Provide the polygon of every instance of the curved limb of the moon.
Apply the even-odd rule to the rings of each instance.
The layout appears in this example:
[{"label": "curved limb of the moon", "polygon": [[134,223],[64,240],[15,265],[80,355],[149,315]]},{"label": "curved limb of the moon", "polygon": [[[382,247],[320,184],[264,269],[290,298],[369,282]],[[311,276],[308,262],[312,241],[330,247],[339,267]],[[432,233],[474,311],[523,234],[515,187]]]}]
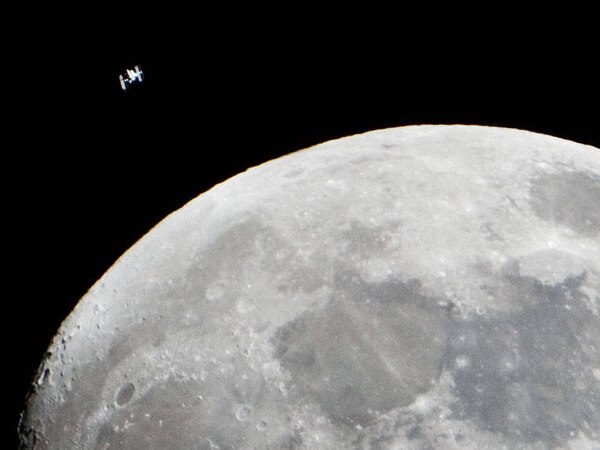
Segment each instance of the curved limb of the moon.
[{"label": "curved limb of the moon", "polygon": [[61,326],[35,379],[20,426],[24,449],[313,449],[387,449],[600,448],[600,150],[527,131],[471,126],[414,126],[372,132],[333,141],[265,163],[214,187],[163,221],[118,260],[81,301]]}]

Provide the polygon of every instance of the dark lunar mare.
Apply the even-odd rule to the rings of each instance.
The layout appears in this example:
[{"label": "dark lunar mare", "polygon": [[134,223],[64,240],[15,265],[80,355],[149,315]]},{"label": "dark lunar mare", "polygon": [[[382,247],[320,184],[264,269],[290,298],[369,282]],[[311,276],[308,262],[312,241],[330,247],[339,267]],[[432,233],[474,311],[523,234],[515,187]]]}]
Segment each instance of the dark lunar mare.
[{"label": "dark lunar mare", "polygon": [[274,337],[275,356],[292,375],[294,385],[289,389],[300,399],[310,398],[335,424],[346,426],[369,426],[377,416],[399,406],[406,406],[413,402],[417,395],[430,389],[441,373],[443,348],[448,319],[444,309],[435,304],[434,300],[419,293],[420,284],[416,281],[390,281],[371,285],[350,272],[341,270],[334,280],[335,292],[327,306],[322,309],[307,312],[281,328]]},{"label": "dark lunar mare", "polygon": [[[394,356],[412,364],[424,380],[432,377],[437,381],[443,368],[452,371],[454,378],[457,401],[451,405],[452,419],[473,421],[480,429],[501,434],[515,446],[540,441],[550,446],[562,446],[580,431],[590,439],[598,439],[600,427],[600,389],[591,368],[600,361],[600,321],[588,310],[578,289],[586,279],[586,273],[570,277],[555,285],[547,285],[532,277],[521,275],[517,261],[511,261],[500,275],[495,295],[515,297],[508,300],[520,306],[512,313],[474,315],[464,318],[453,303],[440,308],[438,300],[421,295],[418,279],[407,282],[389,281],[377,284],[368,283],[349,271],[341,271],[335,279],[336,296],[325,309],[304,314],[281,329],[274,339],[276,356],[291,373],[300,397],[309,396],[335,424],[351,426],[357,424],[367,426],[373,423],[376,412],[384,413],[394,408],[410,404],[416,396],[432,387],[424,383],[413,383],[398,379],[385,370],[378,352],[359,338],[365,323],[372,321],[389,332],[392,339],[399,338],[398,331],[420,321],[408,332],[429,338],[412,340],[419,349],[403,348],[410,356],[398,353]],[[366,322],[357,324],[348,319],[344,305],[364,305],[366,300],[368,309],[359,309]],[[417,420],[406,437],[426,439]],[[469,362],[463,367],[456,367],[457,357]],[[378,342],[378,336],[372,336],[373,342]],[[435,338],[443,338],[440,345]]]},{"label": "dark lunar mare", "polygon": [[559,225],[563,225],[572,229],[582,236],[593,237],[600,235],[600,176],[591,173],[579,172],[563,172],[555,174],[544,174],[534,179],[530,188],[531,207],[534,213],[542,219]]},{"label": "dark lunar mare", "polygon": [[590,440],[600,437],[600,387],[592,372],[592,366],[600,361],[600,321],[587,309],[578,289],[586,278],[586,273],[570,277],[555,285],[547,285],[534,278],[508,272],[501,276],[501,283],[511,288],[502,290],[516,296],[514,303],[524,305],[518,312],[501,315],[475,316],[471,321],[455,320],[450,327],[448,343],[444,357],[444,366],[451,370],[457,357],[467,357],[470,363],[467,367],[455,369],[455,389],[459,400],[452,405],[454,419],[473,419],[479,427],[492,432],[501,433],[515,445],[540,441],[553,448],[562,446],[581,430]]}]

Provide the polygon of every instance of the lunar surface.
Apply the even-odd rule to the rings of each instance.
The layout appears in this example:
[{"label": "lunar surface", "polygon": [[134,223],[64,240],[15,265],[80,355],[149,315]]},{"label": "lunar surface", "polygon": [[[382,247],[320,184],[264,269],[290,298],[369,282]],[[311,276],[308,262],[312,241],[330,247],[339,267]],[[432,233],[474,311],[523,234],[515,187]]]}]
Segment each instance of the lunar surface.
[{"label": "lunar surface", "polygon": [[19,428],[24,449],[411,449],[600,449],[600,149],[522,130],[472,126],[412,126],[371,132],[328,142],[270,161],[219,184],[161,222],[117,261],[83,298],[62,325],[39,368]]}]

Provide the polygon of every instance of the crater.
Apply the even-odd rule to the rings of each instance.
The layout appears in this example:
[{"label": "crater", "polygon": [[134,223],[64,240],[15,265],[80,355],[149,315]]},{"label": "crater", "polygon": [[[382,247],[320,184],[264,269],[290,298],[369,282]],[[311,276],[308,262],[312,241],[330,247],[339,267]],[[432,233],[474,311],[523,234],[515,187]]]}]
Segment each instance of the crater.
[{"label": "crater", "polygon": [[252,413],[252,411],[250,407],[246,405],[240,405],[236,410],[236,411],[235,415],[237,420],[241,422],[244,422],[249,420]]},{"label": "crater", "polygon": [[116,398],[116,402],[118,406],[123,406],[129,402],[132,398],[135,392],[135,387],[133,383],[126,383],[118,392]]}]

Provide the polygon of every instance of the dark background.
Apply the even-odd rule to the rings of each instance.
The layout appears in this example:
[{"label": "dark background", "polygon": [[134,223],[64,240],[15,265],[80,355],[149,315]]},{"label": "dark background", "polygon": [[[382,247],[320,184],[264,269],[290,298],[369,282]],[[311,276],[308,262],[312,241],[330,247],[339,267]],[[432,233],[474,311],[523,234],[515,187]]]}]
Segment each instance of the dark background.
[{"label": "dark background", "polygon": [[[261,162],[331,139],[375,129],[413,124],[478,124],[526,129],[600,147],[599,113],[600,89],[593,70],[595,37],[550,26],[546,34],[514,37],[514,24],[504,23],[487,33],[488,23],[466,30],[450,24],[442,29],[426,22],[408,32],[401,31],[413,19],[401,16],[395,26],[364,28],[358,22],[339,30],[306,22],[291,28],[284,20],[277,29],[224,27],[209,31],[210,17],[203,19],[191,33],[179,33],[172,28],[144,27],[135,22],[101,33],[98,39],[83,40],[78,32],[50,34],[36,43],[29,67],[29,79],[12,84],[21,100],[15,105],[13,131],[20,137],[12,143],[4,170],[7,178],[13,177],[8,192],[11,213],[5,220],[12,226],[8,244],[16,244],[19,250],[11,255],[11,280],[19,295],[5,300],[10,303],[10,385],[9,400],[11,443],[27,389],[45,351],[60,324],[81,297],[115,260],[161,219],[213,185]],[[145,81],[123,93],[117,75],[139,63],[144,72]]]}]

